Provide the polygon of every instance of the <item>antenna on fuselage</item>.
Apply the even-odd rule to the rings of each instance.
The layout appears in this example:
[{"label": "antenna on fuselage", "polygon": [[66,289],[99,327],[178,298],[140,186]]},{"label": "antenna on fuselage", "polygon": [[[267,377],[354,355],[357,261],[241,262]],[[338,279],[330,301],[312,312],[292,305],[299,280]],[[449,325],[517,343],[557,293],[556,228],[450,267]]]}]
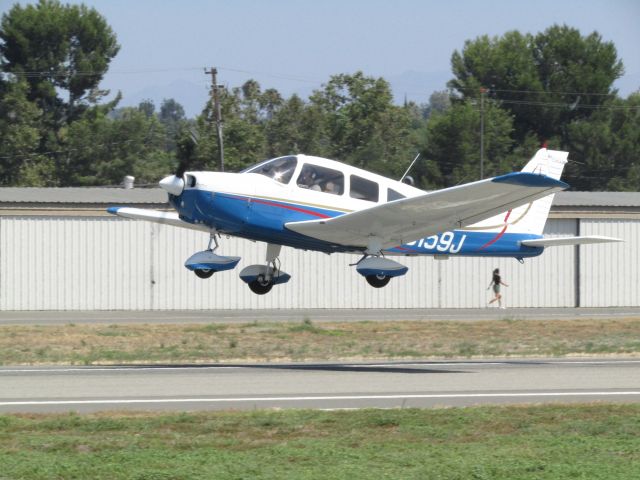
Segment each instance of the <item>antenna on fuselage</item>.
[{"label": "antenna on fuselage", "polygon": [[407,176],[407,175],[413,166],[420,156],[422,154],[418,153],[407,169],[404,173],[400,180],[400,182],[403,182]]}]

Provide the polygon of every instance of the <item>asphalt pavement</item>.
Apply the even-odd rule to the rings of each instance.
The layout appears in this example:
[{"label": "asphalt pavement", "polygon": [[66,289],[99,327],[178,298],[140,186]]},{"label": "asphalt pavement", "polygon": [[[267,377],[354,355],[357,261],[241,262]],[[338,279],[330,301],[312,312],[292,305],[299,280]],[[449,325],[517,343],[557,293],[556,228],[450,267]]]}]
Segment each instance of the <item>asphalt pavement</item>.
[{"label": "asphalt pavement", "polygon": [[30,325],[50,325],[72,323],[82,324],[89,323],[103,324],[152,323],[248,323],[256,321],[273,322],[299,322],[307,318],[315,322],[386,321],[444,321],[448,320],[469,321],[500,319],[529,320],[536,319],[616,318],[629,317],[640,317],[640,307],[621,307],[619,308],[511,308],[503,309],[493,308],[471,309],[301,309],[279,310],[268,309],[254,310],[120,311],[10,311],[0,312],[0,325],[13,325],[17,324]]},{"label": "asphalt pavement", "polygon": [[138,410],[182,411],[231,409],[242,410],[269,408],[319,408],[324,409],[438,407],[496,404],[571,402],[640,402],[640,359],[585,358],[577,360],[555,359],[498,361],[407,362],[353,363],[197,365],[132,365],[89,367],[0,367],[0,412],[44,412]]}]

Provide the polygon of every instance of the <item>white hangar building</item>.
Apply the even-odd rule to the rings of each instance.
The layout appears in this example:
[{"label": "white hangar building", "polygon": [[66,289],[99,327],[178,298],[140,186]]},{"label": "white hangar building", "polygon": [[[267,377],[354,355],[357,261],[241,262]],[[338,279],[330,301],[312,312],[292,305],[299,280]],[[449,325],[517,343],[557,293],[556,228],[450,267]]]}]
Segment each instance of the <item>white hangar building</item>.
[{"label": "white hangar building", "polygon": [[242,266],[263,262],[266,245],[233,238],[221,238],[220,253],[241,256],[242,260],[235,270],[218,273],[203,281],[182,265],[191,254],[207,248],[208,234],[174,227],[118,218],[106,213],[107,206],[122,205],[152,208],[166,208],[166,193],[159,189],[51,188],[0,188],[0,311],[27,310],[162,310],[185,309],[401,308],[471,308],[484,306],[491,295],[487,290],[493,268],[499,267],[504,280],[510,287],[503,290],[507,307],[599,307],[640,305],[640,193],[602,193],[564,192],[556,195],[545,235],[602,235],[623,238],[625,243],[555,247],[547,249],[541,256],[520,263],[514,259],[456,258],[437,260],[431,257],[415,257],[401,259],[410,269],[406,276],[392,280],[386,288],[374,289],[349,265],[359,258],[354,255],[337,254],[331,255],[283,248],[281,256],[282,268],[293,276],[289,283],[277,286],[267,295],[257,296],[237,277]]}]

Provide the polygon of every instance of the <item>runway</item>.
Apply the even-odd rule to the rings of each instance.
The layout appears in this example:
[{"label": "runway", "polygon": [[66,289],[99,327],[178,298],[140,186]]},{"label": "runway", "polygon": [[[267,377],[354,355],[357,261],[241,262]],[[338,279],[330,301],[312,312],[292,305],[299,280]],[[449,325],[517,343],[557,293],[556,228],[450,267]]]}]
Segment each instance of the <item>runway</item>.
[{"label": "runway", "polygon": [[44,412],[136,410],[184,411],[199,410],[247,410],[267,408],[318,408],[327,409],[429,407],[499,404],[565,402],[640,402],[640,359],[593,359],[575,360],[548,360],[350,363],[209,365],[69,367],[8,367],[0,369],[0,412]]},{"label": "runway", "polygon": [[503,310],[495,308],[455,309],[300,309],[278,310],[269,309],[249,310],[203,310],[165,311],[12,311],[0,312],[0,325],[55,325],[71,323],[84,324],[103,324],[107,323],[128,324],[152,323],[156,324],[169,323],[250,323],[255,321],[266,322],[299,322],[306,318],[316,322],[398,321],[470,321],[503,319],[526,320],[597,318],[609,318],[640,317],[640,307],[619,307],[617,308],[508,308]]}]

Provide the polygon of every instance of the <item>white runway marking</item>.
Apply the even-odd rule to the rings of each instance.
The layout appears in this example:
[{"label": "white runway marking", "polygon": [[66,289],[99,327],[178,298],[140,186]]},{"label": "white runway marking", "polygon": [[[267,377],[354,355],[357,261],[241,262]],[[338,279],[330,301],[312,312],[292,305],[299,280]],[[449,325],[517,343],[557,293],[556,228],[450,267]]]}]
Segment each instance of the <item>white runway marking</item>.
[{"label": "white runway marking", "polygon": [[397,400],[420,399],[444,399],[519,398],[556,397],[617,396],[640,396],[640,391],[631,391],[605,392],[600,391],[584,392],[542,392],[520,393],[494,393],[460,394],[418,394],[396,395],[356,395],[334,396],[297,396],[263,397],[211,398],[170,398],[160,399],[156,398],[144,399],[112,399],[90,400],[53,400],[31,401],[12,401],[0,402],[0,406],[29,406],[52,405],[89,405],[112,404],[141,404],[186,403],[217,403],[250,402],[297,401],[359,400]]}]

